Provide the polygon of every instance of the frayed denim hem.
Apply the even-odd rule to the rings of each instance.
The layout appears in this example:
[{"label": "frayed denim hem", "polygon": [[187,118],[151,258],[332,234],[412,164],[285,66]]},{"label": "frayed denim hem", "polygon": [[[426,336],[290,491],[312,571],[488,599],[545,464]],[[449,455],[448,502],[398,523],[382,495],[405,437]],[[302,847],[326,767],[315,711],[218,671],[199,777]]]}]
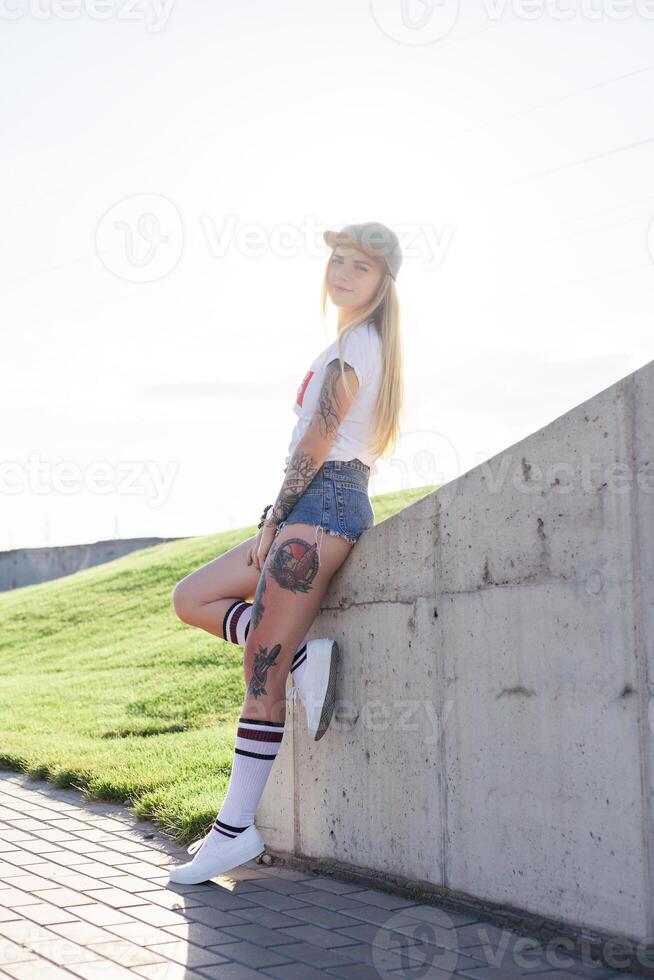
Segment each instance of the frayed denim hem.
[{"label": "frayed denim hem", "polygon": [[[358,538],[354,538],[342,533],[333,531],[325,526],[313,524],[316,534],[316,542],[318,549],[318,554],[320,558],[320,546],[319,533],[320,531],[325,532],[333,536],[339,537],[347,541],[353,545],[357,543]],[[275,536],[277,535],[278,531],[286,525],[299,524],[307,524],[310,522],[298,520],[293,520],[289,521],[285,520],[278,524]]]},{"label": "frayed denim hem", "polygon": [[353,544],[357,542],[359,538],[353,538],[341,533],[333,531],[328,528],[323,528],[323,530],[326,530],[330,535],[339,537],[344,539],[348,541]]}]

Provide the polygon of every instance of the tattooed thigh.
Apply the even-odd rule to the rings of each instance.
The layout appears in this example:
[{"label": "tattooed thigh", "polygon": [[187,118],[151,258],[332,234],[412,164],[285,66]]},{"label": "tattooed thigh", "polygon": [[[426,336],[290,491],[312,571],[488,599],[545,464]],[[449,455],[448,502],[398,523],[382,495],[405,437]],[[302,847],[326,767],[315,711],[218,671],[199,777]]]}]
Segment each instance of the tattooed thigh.
[{"label": "tattooed thigh", "polygon": [[249,697],[256,699],[272,695],[285,681],[293,656],[319,611],[333,575],[353,549],[351,543],[340,537],[323,533],[323,529],[303,524],[292,524],[280,529],[266,557],[254,600],[251,623],[245,650],[245,666]]},{"label": "tattooed thigh", "polygon": [[318,571],[319,561],[317,544],[306,540],[301,537],[290,537],[278,542],[269,567],[269,573],[280,586],[293,592],[307,593],[310,589]]},{"label": "tattooed thigh", "polygon": [[267,583],[267,576],[271,576],[281,587],[295,593],[307,593],[311,589],[319,567],[319,559],[318,544],[306,540],[302,537],[296,536],[274,540],[261,573],[254,598],[252,613],[252,627],[256,628],[261,621],[265,608],[263,597]]}]

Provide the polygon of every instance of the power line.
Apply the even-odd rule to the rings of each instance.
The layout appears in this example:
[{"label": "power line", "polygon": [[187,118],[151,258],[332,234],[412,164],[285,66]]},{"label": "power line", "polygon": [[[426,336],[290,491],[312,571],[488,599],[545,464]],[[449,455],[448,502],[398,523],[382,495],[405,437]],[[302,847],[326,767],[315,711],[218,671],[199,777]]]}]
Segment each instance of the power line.
[{"label": "power line", "polygon": [[498,190],[505,190],[529,181],[546,177],[566,170],[602,159],[649,144],[654,143],[654,136],[636,142],[619,146],[595,155],[572,161],[541,171],[537,171],[501,185],[492,185],[486,189],[493,191]]},{"label": "power line", "polygon": [[583,215],[571,216],[561,221],[540,227],[544,230],[556,227],[576,221],[588,220],[594,217],[599,217],[604,214],[610,213],[635,204],[639,204],[648,201],[654,200],[654,195],[647,195],[647,196],[618,204],[611,207],[602,209],[598,211]]},{"label": "power line", "polygon": [[[579,285],[589,282],[600,281],[629,274],[646,269],[651,273],[654,268],[653,260],[626,268],[584,277],[572,280],[553,280],[549,279],[538,284],[544,289],[547,288],[549,290],[555,288]],[[521,286],[517,285],[514,289],[514,295],[521,293],[533,296],[533,286]],[[642,318],[652,319],[652,313],[644,314]],[[612,320],[601,322],[614,322]]]},{"label": "power line", "polygon": [[550,283],[553,287],[581,285],[588,282],[601,281],[619,276],[630,274],[639,270],[648,269],[651,274],[654,268],[652,260],[641,264],[610,272],[604,272],[598,275],[588,276],[577,279]]},{"label": "power line", "polygon": [[568,241],[577,237],[611,230],[631,223],[637,221],[647,220],[645,216],[641,215],[634,216],[608,224],[581,229],[557,236],[551,236],[544,239],[547,242],[555,242]]},{"label": "power line", "polygon": [[[646,201],[654,200],[654,195],[649,195],[643,198],[636,199],[594,212],[569,217],[560,221],[544,225],[530,225],[528,233],[523,229],[503,236],[509,241],[516,241],[533,240],[547,234],[553,230],[574,222],[586,221]],[[640,214],[611,224],[587,229],[574,230],[565,235],[546,237],[545,241],[566,241],[574,238],[579,235],[602,231],[638,220],[650,220],[654,215]]]},{"label": "power line", "polygon": [[[10,324],[7,328],[3,328],[3,338],[9,330],[15,330],[60,317],[81,313],[122,302],[128,301],[142,297],[141,291],[135,291],[127,295],[122,295],[90,304],[80,306],[58,311],[50,312],[42,316],[23,321],[16,324]],[[150,285],[152,283],[140,283],[139,286]]]},{"label": "power line", "polygon": [[540,103],[535,104],[486,122],[466,130],[461,131],[465,136],[519,117],[579,96],[598,89],[654,70],[654,65],[650,65],[594,84]]},{"label": "power line", "polygon": [[0,281],[0,287],[8,286],[67,268],[88,261],[97,261],[98,257],[97,254],[91,254],[70,260],[59,264],[51,266],[15,277],[12,279]]},{"label": "power line", "polygon": [[[82,313],[118,303],[125,302],[143,297],[142,289],[138,288],[126,295],[120,295],[93,303],[48,313],[38,317],[12,324],[2,328],[3,339],[10,330],[16,330],[56,318]],[[215,276],[215,268],[210,268],[201,271],[186,274],[186,279],[195,279],[210,275]],[[161,279],[135,284],[140,287],[157,286],[161,285]]]}]

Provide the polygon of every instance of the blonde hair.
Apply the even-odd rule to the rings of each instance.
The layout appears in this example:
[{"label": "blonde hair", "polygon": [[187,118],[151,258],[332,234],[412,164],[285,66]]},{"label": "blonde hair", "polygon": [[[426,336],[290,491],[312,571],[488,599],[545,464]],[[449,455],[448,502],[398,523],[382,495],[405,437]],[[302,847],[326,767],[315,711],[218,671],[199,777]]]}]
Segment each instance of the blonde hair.
[{"label": "blonde hair", "polygon": [[[344,368],[343,345],[348,334],[363,322],[371,321],[381,340],[383,366],[380,386],[374,409],[375,423],[367,445],[368,449],[374,457],[390,455],[395,449],[401,433],[401,417],[404,411],[403,355],[400,328],[400,307],[394,280],[389,274],[384,274],[369,304],[341,330],[338,336],[338,348],[341,377],[348,396],[352,393]],[[320,307],[324,322],[326,317],[328,293],[328,261],[322,282]]]}]

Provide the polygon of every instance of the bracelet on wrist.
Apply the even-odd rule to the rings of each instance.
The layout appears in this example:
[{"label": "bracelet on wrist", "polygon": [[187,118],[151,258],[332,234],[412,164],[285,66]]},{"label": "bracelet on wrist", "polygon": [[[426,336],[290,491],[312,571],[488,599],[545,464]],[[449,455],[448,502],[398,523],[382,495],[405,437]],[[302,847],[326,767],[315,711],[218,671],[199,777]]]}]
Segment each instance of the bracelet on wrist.
[{"label": "bracelet on wrist", "polygon": [[274,504],[268,504],[264,509],[261,516],[260,520],[257,526],[259,530],[266,522],[270,523],[270,514],[274,508]]}]

